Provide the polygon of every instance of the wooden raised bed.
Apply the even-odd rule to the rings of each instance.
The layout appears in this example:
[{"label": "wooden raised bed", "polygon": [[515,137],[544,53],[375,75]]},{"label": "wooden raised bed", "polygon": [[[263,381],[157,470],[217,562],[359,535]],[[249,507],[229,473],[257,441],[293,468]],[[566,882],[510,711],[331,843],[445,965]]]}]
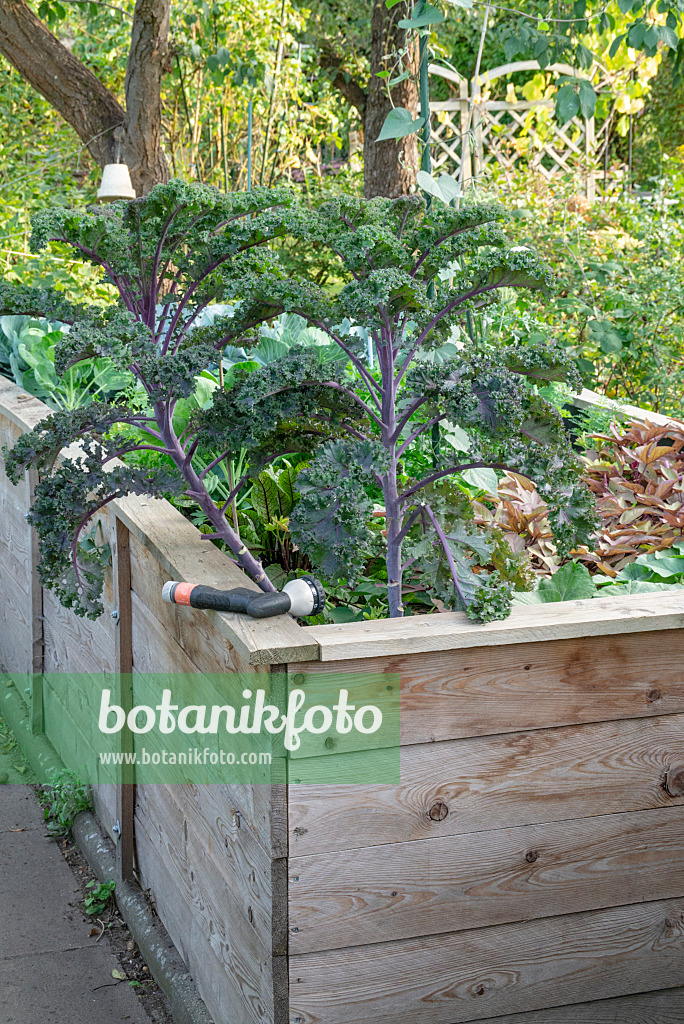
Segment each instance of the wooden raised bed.
[{"label": "wooden raised bed", "polygon": [[[245,578],[168,503],[128,498],[113,507],[108,524],[114,556],[104,615],[96,623],[74,617],[36,583],[36,546],[24,520],[33,480],[14,488],[0,475],[0,658],[10,671],[255,671],[283,665],[296,686],[301,674],[342,670],[397,672],[401,679],[401,783],[393,786],[139,786],[96,787],[96,810],[107,833],[120,820],[119,859],[123,874],[130,874],[134,847],[139,873],[217,1024],[454,1024],[473,1020],[512,1024],[670,1024],[684,1019],[684,906],[684,597],[678,592],[520,608],[506,622],[476,625],[457,614],[302,629],[287,617],[256,623],[237,617],[176,608],[161,603],[161,584],[171,577],[227,586]],[[47,413],[44,406],[0,378],[0,445],[10,443]],[[90,698],[75,685],[66,693],[35,687],[31,695],[33,728],[54,737],[56,723]]]}]

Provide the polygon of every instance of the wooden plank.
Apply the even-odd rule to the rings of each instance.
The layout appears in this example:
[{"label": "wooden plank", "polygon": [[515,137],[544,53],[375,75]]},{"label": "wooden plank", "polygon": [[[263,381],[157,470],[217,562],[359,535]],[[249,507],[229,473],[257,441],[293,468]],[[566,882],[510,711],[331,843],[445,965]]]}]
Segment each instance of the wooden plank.
[{"label": "wooden plank", "polygon": [[[113,503],[119,517],[168,574],[168,578],[226,588],[240,585],[258,591],[258,587],[229,559],[209,541],[204,540],[195,527],[166,501],[130,495]],[[205,612],[219,632],[249,663],[267,665],[295,660],[316,660],[318,652],[317,643],[306,635],[289,615],[278,616],[265,620],[253,620],[243,615]],[[175,608],[176,614],[183,614],[187,609]]]},{"label": "wooden plank", "polygon": [[[132,634],[134,673],[156,673],[168,671],[194,675],[200,670],[138,598],[137,593],[132,593]],[[274,794],[275,787],[265,784],[229,784],[220,786],[221,791],[240,818],[242,827],[252,829],[262,846],[274,859],[284,855],[283,850],[287,851],[287,835],[286,816],[281,809],[275,819],[280,822],[279,829],[274,829],[272,812],[275,800],[276,807],[282,800],[282,794]],[[150,735],[146,737],[148,748],[154,743],[154,737]],[[226,687],[230,687],[230,680],[226,680]],[[222,703],[228,698],[223,693]],[[253,674],[258,669],[250,668]],[[240,737],[232,737],[233,742]]]},{"label": "wooden plank", "polygon": [[290,957],[291,1020],[306,1024],[356,1024],[360,1021],[384,1024],[409,1021],[413,1024],[456,1024],[508,1014],[684,985],[684,899],[675,899],[474,930]]},{"label": "wooden plank", "polygon": [[684,989],[679,988],[611,999],[534,1011],[528,1013],[491,1017],[486,1024],[684,1024]]},{"label": "wooden plank", "polygon": [[0,414],[0,585],[4,598],[0,605],[0,657],[7,670],[26,676],[18,684],[23,691],[33,670],[34,648],[33,644],[35,623],[30,581],[32,569],[30,538],[25,517],[27,509],[26,476],[16,485],[10,484],[5,474],[2,446],[12,447],[21,432],[8,420]]},{"label": "wooden plank", "polygon": [[23,432],[30,430],[53,411],[42,402],[26,392],[12,381],[0,375],[0,414]]},{"label": "wooden plank", "polygon": [[[31,604],[29,594],[17,585],[13,572],[8,571],[9,555],[0,536],[0,588],[3,595],[12,595],[10,599],[0,600],[0,657],[7,670],[16,673],[26,674],[24,678],[30,673],[33,653],[31,643]],[[2,506],[0,502],[0,525],[2,521]]]},{"label": "wooden plank", "polygon": [[[39,540],[36,530],[29,524],[25,523],[29,556],[30,575],[29,579],[31,627],[30,631],[31,657],[31,671],[33,675],[31,686],[31,731],[36,734],[44,732],[43,687],[42,676],[44,665],[43,606],[42,590],[37,569],[40,559]],[[35,498],[35,489],[38,483],[38,472],[33,468],[25,470],[26,504],[26,513],[30,510]]]},{"label": "wooden plank", "polygon": [[116,785],[105,783],[92,786],[93,800],[96,815],[102,827],[111,839],[115,842],[117,838],[116,834],[111,830],[117,819]]},{"label": "wooden plank", "polygon": [[289,859],[290,953],[301,953],[495,925],[684,895],[684,806],[675,807],[522,827],[366,848],[341,857],[339,852]]},{"label": "wooden plank", "polygon": [[137,673],[182,673],[191,674],[201,671],[199,667],[189,658],[175,640],[163,627],[136,593],[131,592],[132,614],[132,644],[133,670]]},{"label": "wooden plank", "polygon": [[252,672],[255,668],[227,641],[223,631],[217,629],[216,622],[203,611],[186,607],[179,608],[162,601],[162,587],[171,577],[139,539],[133,535],[130,541],[131,565],[131,587],[156,619],[190,659],[201,669],[208,672]]},{"label": "wooden plank", "polygon": [[160,914],[198,983],[204,982],[205,991],[199,988],[206,1001],[209,988],[210,1007],[218,1019],[244,1024],[273,1020],[273,996],[271,984],[271,950],[262,944],[252,921],[244,915],[212,858],[196,859],[199,847],[190,827],[164,796],[164,786],[140,786],[136,818],[139,854],[144,888],[151,888]]},{"label": "wooden plank", "polygon": [[[136,820],[143,884],[170,936],[188,966],[202,999],[216,1021],[226,1020],[240,1024],[254,1024],[255,1015],[240,986],[240,976],[227,959],[222,933],[213,926],[213,931],[202,933],[203,919],[200,911],[200,922],[196,920],[197,912],[193,903],[177,898],[178,888],[175,864],[159,846],[154,829],[149,820],[138,815]],[[271,1024],[268,1009],[256,993],[252,992],[248,996],[255,1005],[257,1013],[262,1012],[264,1024]],[[261,969],[268,969],[265,953]]]},{"label": "wooden plank", "polygon": [[180,815],[186,824],[188,856],[199,868],[206,859],[212,860],[214,870],[220,875],[242,913],[257,933],[265,948],[270,948],[272,916],[271,907],[271,854],[261,844],[256,834],[246,825],[241,814],[234,806],[231,793],[222,786],[188,786],[160,786],[155,793],[155,801],[167,808],[167,813]]},{"label": "wooden plank", "polygon": [[[294,856],[425,839],[524,825],[669,806],[684,801],[684,795],[671,796],[664,787],[668,778],[671,791],[684,794],[684,714],[587,725],[404,747],[401,751],[401,781],[399,785],[338,786],[331,784],[291,786],[289,800],[290,855]],[[360,756],[346,753],[340,759]]]},{"label": "wooden plank", "polygon": [[[73,677],[69,689],[58,688],[54,685],[55,681],[48,676],[45,680],[44,695],[46,726],[46,735],[66,767],[82,774],[85,764],[97,770],[98,762],[96,749],[92,736],[87,734],[87,725],[92,722],[96,729],[96,714],[86,715],[73,711],[75,706]],[[107,822],[108,827],[112,824]]]},{"label": "wooden plank", "polygon": [[114,671],[113,621],[107,611],[96,621],[76,616],[71,610],[63,607],[53,592],[45,590],[43,597],[44,608],[45,672],[61,672],[82,673],[105,672],[110,673]]},{"label": "wooden plank", "polygon": [[359,623],[303,627],[303,632],[320,645],[320,661],[332,661],[423,653],[433,651],[539,642],[568,638],[633,633],[684,628],[684,592],[668,595],[661,593],[552,603],[547,605],[515,607],[508,619],[481,624],[470,621],[464,613],[446,613]]},{"label": "wooden plank", "polygon": [[[110,545],[112,550],[115,660],[114,702],[128,713],[133,707],[133,658],[132,633],[131,568],[129,531],[114,514],[110,511]],[[134,828],[136,771],[134,764],[120,764],[117,769],[116,802],[116,855],[117,871],[120,878],[128,880],[133,879],[135,859],[135,832]],[[126,728],[118,734],[118,750],[125,755],[133,753],[135,748],[134,735]]]},{"label": "wooden plank", "polygon": [[[353,699],[355,685],[362,687],[369,674],[394,674],[401,683],[400,728],[402,745],[574,724],[684,712],[684,631],[663,630],[649,634],[646,643],[642,634],[558,640],[540,644],[514,644],[504,647],[480,648],[337,662],[309,663],[294,666],[296,686],[315,688],[320,675],[340,674]],[[334,753],[358,746],[358,735],[354,732],[335,739]],[[305,745],[309,754],[327,754],[324,737],[307,736]]]},{"label": "wooden plank", "polygon": [[615,410],[642,422],[647,419],[653,424],[665,426],[672,422],[681,426],[683,422],[673,417],[643,409],[635,406],[617,401],[585,388],[578,396],[573,396],[573,404],[581,409],[601,407]]}]

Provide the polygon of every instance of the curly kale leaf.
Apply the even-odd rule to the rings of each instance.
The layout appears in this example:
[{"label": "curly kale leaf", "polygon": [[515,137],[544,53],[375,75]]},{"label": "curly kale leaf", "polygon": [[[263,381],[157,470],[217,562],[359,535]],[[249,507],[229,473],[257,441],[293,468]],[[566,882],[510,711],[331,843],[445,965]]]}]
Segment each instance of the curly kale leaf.
[{"label": "curly kale leaf", "polygon": [[477,621],[485,622],[504,619],[510,614],[512,602],[513,586],[511,582],[502,579],[500,572],[496,570],[482,579],[482,584],[477,590],[471,602],[466,609],[468,617]]},{"label": "curly kale leaf", "polygon": [[237,369],[231,390],[215,393],[213,407],[198,414],[195,423],[200,443],[213,448],[219,447],[235,454],[243,448],[250,452],[250,463],[254,469],[276,455],[294,451],[312,453],[320,443],[362,419],[363,410],[351,395],[330,386],[345,381],[345,367],[334,363],[321,364],[316,350],[294,348],[278,360],[253,372]]},{"label": "curly kale leaf", "polygon": [[534,381],[548,382],[553,381],[566,383],[575,391],[581,390],[582,380],[575,363],[568,358],[564,349],[554,341],[543,344],[527,342],[520,342],[514,345],[501,347],[497,350],[504,364],[512,371]]},{"label": "curly kale leaf", "polygon": [[103,310],[97,307],[90,307],[84,316],[77,321],[69,332],[62,335],[55,345],[55,371],[61,375],[72,365],[85,358],[102,356],[111,358],[119,370],[127,370],[133,361],[145,353],[155,350],[156,345],[153,331],[132,313],[118,304]]},{"label": "curly kale leaf", "polygon": [[38,574],[43,586],[54,591],[63,605],[72,608],[76,614],[95,619],[103,612],[101,597],[106,564],[101,553],[94,550],[86,550],[78,543],[84,529],[93,516],[110,501],[129,493],[144,494],[178,493],[184,486],[177,476],[158,470],[117,466],[107,473],[90,458],[86,463],[66,458],[53,474],[40,481],[36,488],[34,504],[28,518],[29,523],[35,527],[40,539],[40,560]]},{"label": "curly kale leaf", "polygon": [[406,374],[405,389],[407,396],[418,398],[423,397],[446,415],[449,420],[471,430],[487,433],[512,430],[522,422],[523,404],[527,394],[525,383],[519,376],[487,357],[472,356],[445,360],[440,363],[419,362]]},{"label": "curly kale leaf", "polygon": [[482,586],[486,576],[473,572],[473,566],[488,564],[497,543],[492,535],[480,530],[466,519],[473,516],[468,508],[464,517],[461,500],[453,501],[453,488],[447,483],[425,492],[426,501],[421,504],[419,521],[411,530],[402,550],[420,571],[421,578],[448,609],[465,610],[472,602],[477,592]]},{"label": "curly kale leaf", "polygon": [[42,473],[51,472],[61,450],[73,442],[87,437],[101,439],[116,424],[134,415],[126,406],[94,402],[80,409],[55,412],[41,421],[31,430],[21,436],[6,457],[6,473],[12,483],[17,484],[24,470],[33,465]]},{"label": "curly kale leaf", "polygon": [[72,302],[61,292],[53,288],[40,288],[7,281],[0,281],[0,315],[11,314],[43,317],[71,325],[88,314],[90,307]]},{"label": "curly kale leaf", "polygon": [[290,532],[293,539],[307,554],[322,576],[330,582],[344,581],[351,584],[357,580],[365,564],[372,535],[368,525],[373,513],[373,501],[367,492],[374,481],[374,473],[381,471],[386,462],[386,453],[378,443],[370,441],[331,441],[321,446],[313,460],[297,477],[297,488],[300,498],[290,519]]},{"label": "curly kale leaf", "polygon": [[191,335],[183,346],[174,354],[161,355],[156,352],[145,355],[136,361],[151,403],[164,402],[173,398],[188,397],[196,391],[198,375],[216,360],[216,352],[209,343],[197,343]]}]

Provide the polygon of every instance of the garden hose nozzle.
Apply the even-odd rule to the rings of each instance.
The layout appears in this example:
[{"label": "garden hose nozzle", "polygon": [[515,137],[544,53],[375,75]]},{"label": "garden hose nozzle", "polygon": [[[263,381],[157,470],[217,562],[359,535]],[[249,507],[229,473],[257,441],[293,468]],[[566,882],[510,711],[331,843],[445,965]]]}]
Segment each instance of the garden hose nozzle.
[{"label": "garden hose nozzle", "polygon": [[288,582],[281,592],[269,593],[258,592],[242,587],[222,591],[205,585],[173,581],[166,582],[161,594],[165,602],[202,609],[209,609],[226,612],[239,612],[259,619],[288,613],[296,617],[310,616],[322,610],[325,603],[325,594],[321,583],[313,577],[304,577]]}]

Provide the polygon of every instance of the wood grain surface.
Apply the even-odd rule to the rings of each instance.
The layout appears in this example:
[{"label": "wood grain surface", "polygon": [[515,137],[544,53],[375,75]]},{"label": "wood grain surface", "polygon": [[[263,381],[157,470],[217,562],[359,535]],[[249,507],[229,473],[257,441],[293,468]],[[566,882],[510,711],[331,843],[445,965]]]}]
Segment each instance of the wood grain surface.
[{"label": "wood grain surface", "polygon": [[445,837],[416,843],[402,843],[306,857],[289,858],[289,916],[291,953],[300,953],[482,927],[684,895],[684,806],[675,807]]},{"label": "wood grain surface", "polygon": [[455,933],[294,956],[290,958],[290,1020],[302,1024],[396,1024],[400,1021],[416,1024],[456,1024],[526,1011],[684,985],[684,899],[674,899]]},{"label": "wood grain surface", "polygon": [[[667,774],[684,772],[684,714],[593,724],[403,747],[401,751],[401,781],[398,785],[338,786],[331,784],[291,786],[289,801],[290,854],[294,856],[426,839],[545,822],[669,806],[684,799],[663,789]],[[360,756],[346,753],[339,760]],[[314,769],[321,758],[309,760]]]},{"label": "wood grain surface", "polygon": [[481,624],[472,621],[463,613],[445,613],[379,621],[303,627],[304,634],[320,645],[320,661],[344,661],[357,658],[372,658],[458,649],[541,642],[577,637],[643,632],[684,627],[684,593],[676,592],[671,595],[661,593],[552,603],[547,605],[515,607],[508,619]]},{"label": "wood grain surface", "polygon": [[[467,737],[601,721],[684,712],[684,630],[665,630],[644,634],[589,637],[499,647],[431,652],[421,654],[291,666],[289,685],[319,692],[322,679],[340,679],[350,691],[350,700],[368,677],[394,676],[400,688],[401,744],[423,743]],[[306,737],[309,755],[329,753],[324,737]],[[335,752],[353,749],[359,735],[351,732],[348,737],[335,737]]]},{"label": "wood grain surface", "polygon": [[491,1018],[487,1024],[684,1024],[684,989],[679,988],[586,1003]]}]

